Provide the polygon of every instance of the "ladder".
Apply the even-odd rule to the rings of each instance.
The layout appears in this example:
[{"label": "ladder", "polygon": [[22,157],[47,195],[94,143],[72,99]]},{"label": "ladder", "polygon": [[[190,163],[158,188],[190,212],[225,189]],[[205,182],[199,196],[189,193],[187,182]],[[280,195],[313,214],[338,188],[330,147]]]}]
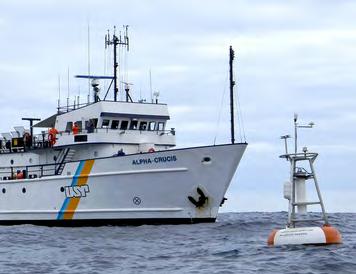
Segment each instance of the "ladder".
[{"label": "ladder", "polygon": [[62,150],[59,155],[56,162],[56,167],[55,174],[57,175],[61,175],[63,171],[65,164],[66,163],[72,161],[74,156],[76,152],[76,150],[71,148],[66,148]]}]

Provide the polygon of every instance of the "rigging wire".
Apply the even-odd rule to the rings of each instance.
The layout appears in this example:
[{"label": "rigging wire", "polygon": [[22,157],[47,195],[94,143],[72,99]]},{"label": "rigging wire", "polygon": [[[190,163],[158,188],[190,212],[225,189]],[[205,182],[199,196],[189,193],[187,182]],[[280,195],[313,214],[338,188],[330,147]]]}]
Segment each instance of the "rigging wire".
[{"label": "rigging wire", "polygon": [[[123,93],[123,84],[122,73],[122,68],[121,66],[122,62],[123,50],[121,46],[119,46],[118,55],[118,78],[119,84],[118,82],[119,88],[119,93],[121,102],[122,101],[124,100]],[[120,31],[120,35],[121,37],[121,33]]]},{"label": "rigging wire", "polygon": [[[215,146],[216,142],[217,136],[219,132],[220,120],[223,107],[223,105],[225,97],[227,87],[226,84],[224,85],[223,94],[221,100],[218,116],[218,119],[216,125],[216,130],[213,143]],[[228,72],[227,71],[224,83],[227,83],[228,76]]]},{"label": "rigging wire", "polygon": [[[237,115],[239,126],[239,133],[241,142],[246,142],[245,128],[244,127],[243,113],[240,102],[240,96],[238,86],[237,88],[237,84],[235,90],[236,90],[235,94],[236,94],[235,106],[237,110]],[[234,74],[234,79],[237,79],[235,73]],[[237,80],[236,83],[239,83]],[[243,136],[243,140],[242,138]]]},{"label": "rigging wire", "polygon": [[[123,75],[124,79],[123,82],[129,83],[128,74],[128,51],[123,48],[124,56],[124,60]],[[125,89],[125,84],[124,87]]]},{"label": "rigging wire", "polygon": [[[238,98],[237,91],[234,93],[236,94],[235,98],[236,98],[234,102],[234,106],[236,110],[235,114],[234,112],[235,120],[237,120],[238,126],[238,130],[239,128],[238,132],[240,140],[241,143],[243,139],[242,136],[242,125],[241,121],[240,112],[238,108],[238,102],[237,104]],[[236,87],[235,90],[237,90]],[[235,87],[237,86],[236,84]],[[235,77],[234,79],[236,79]]]},{"label": "rigging wire", "polygon": [[[107,48],[105,45],[104,50],[104,66],[103,75],[106,76],[107,76]],[[107,84],[105,80],[104,82],[104,90],[105,92],[107,88]]]},{"label": "rigging wire", "polygon": [[[112,56],[112,52],[109,48],[108,46],[107,51],[107,57],[106,68],[106,72],[107,74],[112,75],[110,71],[110,70],[113,66]],[[105,89],[106,91],[110,88],[111,84]]]}]

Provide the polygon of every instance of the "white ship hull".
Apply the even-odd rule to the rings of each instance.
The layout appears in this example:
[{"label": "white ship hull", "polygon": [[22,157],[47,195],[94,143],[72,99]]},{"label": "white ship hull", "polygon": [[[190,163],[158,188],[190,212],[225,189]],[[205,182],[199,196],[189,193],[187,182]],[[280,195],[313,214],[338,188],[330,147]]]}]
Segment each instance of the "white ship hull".
[{"label": "white ship hull", "polygon": [[[216,219],[220,205],[247,145],[247,144],[222,145],[170,150],[121,156],[92,159],[66,163],[61,175],[45,176],[41,178],[0,181],[0,224],[13,224],[28,223],[50,225],[79,225],[171,223],[212,222]],[[196,206],[187,197],[191,196],[194,200],[199,201],[198,187],[207,198],[202,206]]]}]

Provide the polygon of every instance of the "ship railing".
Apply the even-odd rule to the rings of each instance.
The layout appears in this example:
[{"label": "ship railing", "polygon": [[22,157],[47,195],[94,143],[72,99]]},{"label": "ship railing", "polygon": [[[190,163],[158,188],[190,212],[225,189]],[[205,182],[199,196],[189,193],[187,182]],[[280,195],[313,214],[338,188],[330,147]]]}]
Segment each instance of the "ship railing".
[{"label": "ship railing", "polygon": [[31,179],[39,178],[47,176],[51,176],[58,175],[57,173],[57,169],[58,163],[54,163],[52,164],[33,165],[29,166],[16,166],[4,167],[0,167],[0,180],[3,181],[8,180]]},{"label": "ship railing", "polygon": [[57,112],[59,113],[63,113],[72,111],[89,105],[93,104],[93,102],[89,103],[76,103],[72,105],[68,105],[62,106],[57,107]]},{"label": "ship railing", "polygon": [[[47,131],[43,131],[39,134],[34,134],[31,145],[26,147],[26,145],[14,147],[11,146],[11,142],[7,144],[3,142],[0,147],[0,153],[9,153],[22,152],[30,150],[37,149],[48,148],[52,146],[49,140],[49,135]],[[175,131],[174,127],[169,130],[155,130],[149,131],[151,130],[129,129],[123,129],[101,128],[96,128],[92,129],[83,129],[79,131],[76,135],[104,133],[105,134],[110,134],[117,133],[120,135],[137,133],[142,134],[152,134],[160,136],[168,135],[175,136]],[[74,135],[72,131],[60,131],[57,136],[63,136]]]},{"label": "ship railing", "polygon": [[[174,136],[176,132],[174,128],[173,128],[169,130],[156,130],[148,131],[150,130],[130,129],[122,129],[102,128],[95,128],[91,130],[85,129],[79,130],[78,134],[83,134],[104,133],[108,133],[106,134],[117,133],[121,134],[130,133],[136,133],[143,134],[148,133],[155,134],[160,136],[167,135],[172,135]],[[58,134],[59,136],[74,135],[72,131],[60,131]]]}]

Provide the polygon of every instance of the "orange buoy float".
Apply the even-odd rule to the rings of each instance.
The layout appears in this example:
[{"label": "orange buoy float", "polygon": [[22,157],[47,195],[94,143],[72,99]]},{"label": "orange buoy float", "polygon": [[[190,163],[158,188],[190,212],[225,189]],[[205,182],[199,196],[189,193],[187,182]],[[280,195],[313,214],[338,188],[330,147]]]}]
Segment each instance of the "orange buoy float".
[{"label": "orange buoy float", "polygon": [[[295,135],[295,153],[288,153],[287,139],[291,137],[287,135],[281,137],[285,142],[285,154],[280,156],[290,162],[291,167],[290,172],[290,182],[284,183],[284,198],[288,200],[289,204],[288,217],[288,223],[286,229],[273,230],[268,237],[267,243],[269,246],[292,245],[319,245],[342,244],[342,238],[340,232],[335,228],[329,225],[328,218],[324,205],[313,165],[319,153],[309,153],[307,147],[303,147],[302,153],[297,153],[297,132],[298,128],[311,128],[315,123],[309,123],[309,125],[299,125],[297,122],[297,117],[296,113],[294,117]],[[318,199],[315,201],[308,201],[306,193],[306,180],[313,180]],[[316,218],[309,219],[305,218],[308,216],[307,207],[312,205],[320,205],[321,209],[321,218],[315,219]],[[298,223],[314,222],[317,221],[323,221],[323,226],[313,226],[297,227]]]},{"label": "orange buoy float", "polygon": [[321,227],[307,227],[289,228],[278,230],[273,230],[269,236],[267,242],[269,246],[292,245],[321,245],[338,244],[342,243],[342,238],[340,232],[336,228],[329,226],[325,225]]}]

